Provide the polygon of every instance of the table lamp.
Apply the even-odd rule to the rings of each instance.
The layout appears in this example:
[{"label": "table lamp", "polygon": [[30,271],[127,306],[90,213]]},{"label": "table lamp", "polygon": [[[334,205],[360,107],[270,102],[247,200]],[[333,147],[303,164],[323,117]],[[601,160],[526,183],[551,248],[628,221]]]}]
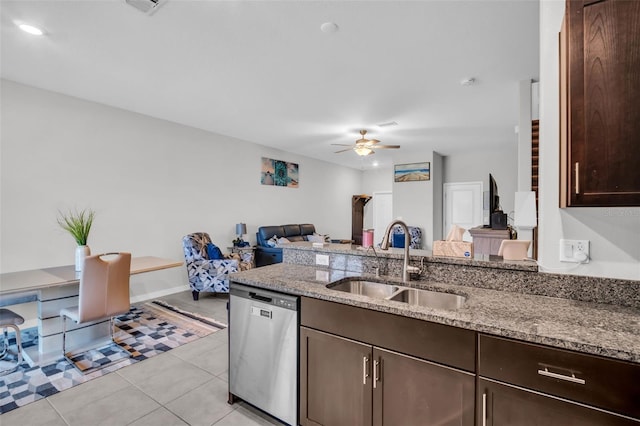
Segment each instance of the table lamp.
[{"label": "table lamp", "polygon": [[236,231],[237,239],[233,241],[234,246],[242,247],[248,245],[248,244],[243,241],[243,235],[247,233],[246,224],[244,223],[240,223],[236,224]]}]

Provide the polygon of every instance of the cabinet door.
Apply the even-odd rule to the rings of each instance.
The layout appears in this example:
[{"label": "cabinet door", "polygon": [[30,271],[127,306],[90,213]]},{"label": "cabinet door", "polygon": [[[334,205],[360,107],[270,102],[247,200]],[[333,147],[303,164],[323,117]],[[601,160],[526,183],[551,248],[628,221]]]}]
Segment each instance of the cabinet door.
[{"label": "cabinet door", "polygon": [[368,345],[306,328],[300,326],[300,424],[305,425],[371,425],[372,396],[371,391],[371,371],[372,347]]},{"label": "cabinet door", "polygon": [[480,378],[478,382],[477,401],[477,426],[622,426],[639,426],[640,422],[627,418],[619,416],[542,394]]},{"label": "cabinet door", "polygon": [[474,397],[475,375],[390,351],[374,348],[373,355],[374,362],[372,374],[373,384],[374,426],[446,425],[474,425]]},{"label": "cabinet door", "polygon": [[640,40],[640,2],[633,0],[567,0],[568,36],[568,139],[569,147],[566,167],[568,176],[569,206],[623,206],[640,205],[640,85],[640,60],[638,40]]}]

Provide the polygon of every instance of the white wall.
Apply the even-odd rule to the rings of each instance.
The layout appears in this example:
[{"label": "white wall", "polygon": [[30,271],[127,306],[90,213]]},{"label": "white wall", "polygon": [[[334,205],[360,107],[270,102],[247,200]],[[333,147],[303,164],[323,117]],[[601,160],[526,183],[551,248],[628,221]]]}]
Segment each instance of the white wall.
[{"label": "white wall", "polygon": [[[579,275],[598,276],[640,280],[640,208],[575,208],[559,209],[559,82],[558,37],[564,12],[564,0],[542,0],[541,4],[540,35],[540,182],[539,207],[540,263],[551,272],[568,272]],[[559,263],[559,238],[578,239],[587,239],[591,241],[591,263],[575,267],[571,264]]]},{"label": "white wall", "polygon": [[515,192],[517,191],[517,165],[518,148],[515,134],[513,144],[505,144],[501,148],[491,149],[481,149],[471,150],[444,157],[444,183],[474,182],[483,181],[484,192],[489,190],[489,173],[493,175],[497,183],[500,201],[503,211],[509,215],[511,221],[513,216]]},{"label": "white wall", "polygon": [[[372,195],[376,192],[383,192],[392,191],[393,176],[393,172],[392,168],[365,170],[362,175],[362,192],[368,195]],[[363,225],[364,229],[373,228],[373,207],[374,201],[372,200],[364,206],[364,220]]]},{"label": "white wall", "polygon": [[432,236],[430,244],[431,248],[433,240],[439,240],[443,239],[443,221],[444,217],[443,206],[444,199],[443,195],[444,173],[444,156],[434,152],[432,159],[431,167],[435,172],[431,174],[431,178],[433,187],[433,196],[431,208],[432,210]]},{"label": "white wall", "polygon": [[[1,239],[0,270],[6,272],[68,264],[73,264],[75,241],[55,223],[58,210],[90,208],[96,210],[96,218],[88,241],[93,253],[119,250],[132,252],[134,256],[150,255],[183,260],[181,241],[183,235],[196,231],[207,231],[216,244],[225,249],[235,237],[235,224],[245,221],[252,243],[258,226],[291,223],[313,223],[319,232],[342,238],[351,234],[351,195],[361,193],[361,171],[324,162],[134,113],[2,80],[1,155]],[[176,289],[188,289],[185,267],[135,276],[131,288],[133,297]],[[299,163],[300,187],[296,189],[260,185],[261,156]]]},{"label": "white wall", "polygon": [[519,82],[519,116],[517,142],[518,144],[518,153],[517,157],[518,165],[517,169],[518,173],[517,191],[531,191],[532,151],[532,124],[532,81],[528,79]]},{"label": "white wall", "polygon": [[433,176],[444,172],[440,169],[434,168],[434,155],[433,151],[426,151],[422,156],[399,154],[394,157],[394,164],[401,164],[425,162],[430,162],[431,169],[430,170],[431,178],[427,181],[399,182],[392,182],[393,200],[393,218],[400,218],[409,226],[416,226],[422,229],[422,249],[431,249],[434,233],[433,229],[434,217],[433,213],[434,205],[434,193],[433,184],[439,180]]}]

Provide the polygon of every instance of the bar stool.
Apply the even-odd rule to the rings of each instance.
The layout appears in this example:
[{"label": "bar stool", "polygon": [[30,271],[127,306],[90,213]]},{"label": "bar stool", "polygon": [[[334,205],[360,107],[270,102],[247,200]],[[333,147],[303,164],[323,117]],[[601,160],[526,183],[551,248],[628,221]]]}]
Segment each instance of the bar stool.
[{"label": "bar stool", "polygon": [[16,365],[12,368],[0,370],[0,375],[4,375],[16,370],[22,362],[22,351],[20,330],[18,325],[25,323],[23,317],[8,309],[4,309],[0,309],[0,325],[3,329],[3,341],[4,345],[0,356],[4,356],[8,353],[9,341],[7,328],[10,327],[14,329],[16,334],[17,354],[18,357]]}]

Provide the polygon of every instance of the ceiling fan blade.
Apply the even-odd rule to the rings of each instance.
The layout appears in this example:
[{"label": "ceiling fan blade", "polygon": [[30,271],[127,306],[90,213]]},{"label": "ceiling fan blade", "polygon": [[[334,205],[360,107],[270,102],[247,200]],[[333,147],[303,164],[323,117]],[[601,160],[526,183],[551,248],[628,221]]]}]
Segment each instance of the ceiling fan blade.
[{"label": "ceiling fan blade", "polygon": [[377,144],[381,142],[380,141],[376,139],[369,139],[367,143],[371,145]]},{"label": "ceiling fan blade", "polygon": [[333,153],[340,153],[350,151],[353,149],[351,148],[346,148],[348,149],[338,150],[340,151],[336,151]]},{"label": "ceiling fan blade", "polygon": [[330,145],[339,146],[354,146],[351,144],[343,144],[333,143]]},{"label": "ceiling fan blade", "polygon": [[378,149],[399,149],[400,147],[400,145],[376,145],[375,148]]}]

